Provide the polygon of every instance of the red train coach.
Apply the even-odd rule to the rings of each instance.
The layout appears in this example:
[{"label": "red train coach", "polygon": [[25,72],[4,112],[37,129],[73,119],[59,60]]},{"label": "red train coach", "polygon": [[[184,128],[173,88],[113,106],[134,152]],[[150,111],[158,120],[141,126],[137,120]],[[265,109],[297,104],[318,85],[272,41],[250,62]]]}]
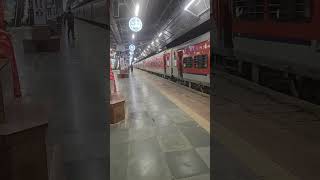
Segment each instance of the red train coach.
[{"label": "red train coach", "polygon": [[190,86],[194,85],[199,87],[204,90],[210,87],[210,35],[211,34],[207,33],[196,38],[182,44],[178,46],[161,52],[155,55],[145,59],[139,62],[134,65],[135,67],[158,75],[167,78],[178,81]]}]

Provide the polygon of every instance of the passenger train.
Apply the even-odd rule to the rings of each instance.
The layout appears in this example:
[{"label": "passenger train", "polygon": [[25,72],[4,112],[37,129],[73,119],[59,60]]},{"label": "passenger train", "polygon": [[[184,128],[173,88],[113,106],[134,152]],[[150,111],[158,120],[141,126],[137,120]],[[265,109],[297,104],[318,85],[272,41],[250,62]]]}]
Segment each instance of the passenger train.
[{"label": "passenger train", "polygon": [[194,87],[199,88],[205,92],[210,88],[210,64],[211,60],[210,55],[210,33],[208,32],[194,39],[188,41],[184,43],[170,49],[165,50],[157,54],[142,60],[134,64],[134,67],[140,69],[159,75],[165,78],[171,79],[177,81],[182,82],[186,85]]},{"label": "passenger train", "polygon": [[[216,0],[212,2],[213,8],[211,18],[216,25],[215,32],[218,41],[224,39],[220,42],[212,42],[220,44],[219,48],[212,44],[215,58],[214,67],[220,66],[223,69],[257,83],[275,90],[304,99],[315,102],[320,103],[320,62],[320,1],[318,0],[296,0],[292,1],[280,0]],[[219,49],[229,49],[229,51],[220,52]]]},{"label": "passenger train", "polygon": [[106,11],[106,5],[107,1],[105,0],[92,0],[94,1],[86,2],[77,5],[73,7],[72,6],[72,10],[75,15],[75,17],[85,20],[101,24],[106,24],[106,20],[107,16]]}]

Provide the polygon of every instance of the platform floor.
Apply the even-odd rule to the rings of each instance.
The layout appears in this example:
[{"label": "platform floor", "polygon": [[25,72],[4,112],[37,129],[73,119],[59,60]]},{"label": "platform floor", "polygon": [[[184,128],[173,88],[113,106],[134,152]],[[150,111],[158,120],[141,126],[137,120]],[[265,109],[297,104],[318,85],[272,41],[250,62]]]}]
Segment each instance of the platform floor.
[{"label": "platform floor", "polygon": [[[209,97],[204,97],[184,89],[163,79],[142,71],[136,69],[130,74],[128,79],[118,79],[118,85],[122,94],[126,97],[127,117],[125,121],[111,127],[111,141],[110,146],[111,150],[110,154],[111,158],[111,180],[121,180],[125,179],[129,180],[142,179],[165,180],[169,179],[196,180],[210,180],[210,166],[213,174],[211,175],[214,179],[239,180],[253,180],[258,178],[246,167],[223,145],[215,138],[211,138],[211,142],[214,148],[213,154],[215,163],[210,165],[210,137],[209,131],[202,127],[201,122],[196,120],[199,116],[204,119],[209,123],[208,115],[209,107]],[[197,103],[205,109],[194,108],[193,112],[185,112],[196,99],[200,100]],[[181,99],[182,96],[189,97],[193,101],[186,101]]]},{"label": "platform floor", "polygon": [[54,180],[75,179],[79,180],[98,179],[108,179],[106,169],[108,149],[107,148],[108,139],[106,137],[106,122],[107,116],[106,112],[107,104],[105,100],[106,95],[105,66],[107,62],[105,55],[107,33],[105,29],[91,25],[82,21],[75,20],[75,25],[76,41],[68,41],[63,35],[61,38],[61,51],[50,53],[24,53],[22,41],[28,29],[24,27],[11,29],[12,33],[24,100],[41,104],[49,109],[47,115],[49,120],[48,137],[49,150],[48,163],[50,180]]}]

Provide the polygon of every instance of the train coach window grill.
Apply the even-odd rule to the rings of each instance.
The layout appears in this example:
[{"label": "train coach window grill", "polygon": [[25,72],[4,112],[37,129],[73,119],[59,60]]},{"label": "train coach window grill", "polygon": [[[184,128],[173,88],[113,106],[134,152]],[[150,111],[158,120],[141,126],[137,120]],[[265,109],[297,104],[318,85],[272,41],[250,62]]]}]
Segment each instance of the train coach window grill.
[{"label": "train coach window grill", "polygon": [[286,22],[295,21],[302,21],[309,20],[311,17],[311,1],[309,0],[270,0],[268,8],[269,8],[269,17],[274,20],[277,21],[288,21]]},{"label": "train coach window grill", "polygon": [[237,19],[246,20],[260,20],[264,18],[264,0],[233,0],[232,3],[232,5],[233,17]]},{"label": "train coach window grill", "polygon": [[208,64],[208,55],[198,55],[194,57],[194,67],[197,68],[201,69],[206,68],[207,68]]},{"label": "train coach window grill", "polygon": [[187,57],[183,59],[183,64],[185,68],[192,68],[193,66],[193,58],[191,57]]}]

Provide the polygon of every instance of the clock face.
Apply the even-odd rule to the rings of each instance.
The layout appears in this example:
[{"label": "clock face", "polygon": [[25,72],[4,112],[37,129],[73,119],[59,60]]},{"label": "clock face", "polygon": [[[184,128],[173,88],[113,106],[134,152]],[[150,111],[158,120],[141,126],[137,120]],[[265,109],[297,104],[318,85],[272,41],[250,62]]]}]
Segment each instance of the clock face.
[{"label": "clock face", "polygon": [[142,20],[141,22],[140,18],[136,17],[134,17],[130,19],[129,22],[129,27],[132,31],[137,32],[139,32],[142,28]]}]

